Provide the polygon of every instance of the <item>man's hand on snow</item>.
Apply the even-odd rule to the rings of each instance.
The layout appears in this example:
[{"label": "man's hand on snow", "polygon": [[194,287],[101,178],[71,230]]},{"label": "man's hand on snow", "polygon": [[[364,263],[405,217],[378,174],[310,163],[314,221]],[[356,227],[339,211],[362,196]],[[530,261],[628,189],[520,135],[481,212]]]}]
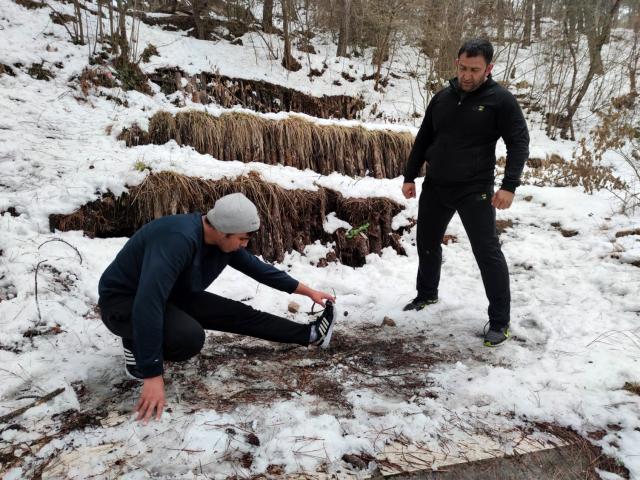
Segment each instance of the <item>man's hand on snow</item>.
[{"label": "man's hand on snow", "polygon": [[511,205],[515,194],[506,190],[499,190],[493,195],[491,203],[494,208],[499,209],[508,209]]},{"label": "man's hand on snow", "polygon": [[145,379],[140,397],[135,409],[138,414],[136,420],[138,421],[143,420],[145,424],[148,423],[149,419],[153,416],[155,411],[156,420],[160,420],[165,404],[165,397],[163,377],[162,376],[158,376]]}]

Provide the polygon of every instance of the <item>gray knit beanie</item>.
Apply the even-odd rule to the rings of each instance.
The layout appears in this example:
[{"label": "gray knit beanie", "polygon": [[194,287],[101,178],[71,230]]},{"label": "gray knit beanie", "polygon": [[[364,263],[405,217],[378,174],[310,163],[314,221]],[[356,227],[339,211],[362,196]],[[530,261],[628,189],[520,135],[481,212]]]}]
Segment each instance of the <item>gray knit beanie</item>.
[{"label": "gray knit beanie", "polygon": [[233,193],[220,198],[216,202],[214,206],[206,215],[209,222],[215,229],[225,234],[244,233],[248,233],[258,230],[260,226],[260,220],[257,209],[254,203],[241,193]]}]

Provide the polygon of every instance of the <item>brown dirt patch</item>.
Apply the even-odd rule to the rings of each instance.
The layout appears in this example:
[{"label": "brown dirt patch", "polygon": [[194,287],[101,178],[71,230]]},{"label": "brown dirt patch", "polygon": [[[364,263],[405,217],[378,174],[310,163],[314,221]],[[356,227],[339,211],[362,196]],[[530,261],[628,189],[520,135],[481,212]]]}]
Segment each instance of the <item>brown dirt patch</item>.
[{"label": "brown dirt patch", "polygon": [[[304,394],[316,397],[320,400],[320,409],[349,415],[352,409],[346,395],[349,391],[367,389],[408,400],[416,395],[436,398],[432,382],[426,373],[438,363],[455,361],[451,354],[444,353],[424,335],[411,336],[411,342],[404,338],[389,336],[381,326],[363,326],[335,336],[329,350],[289,346],[281,346],[227,334],[210,335],[207,344],[195,361],[198,375],[193,375],[193,366],[174,364],[172,374],[190,386],[184,389],[187,400],[200,405],[205,401],[207,407],[220,411],[231,411],[248,404],[268,404],[276,401],[298,397]],[[206,384],[206,375],[222,375],[230,381],[225,383],[230,390],[211,395]]]}]

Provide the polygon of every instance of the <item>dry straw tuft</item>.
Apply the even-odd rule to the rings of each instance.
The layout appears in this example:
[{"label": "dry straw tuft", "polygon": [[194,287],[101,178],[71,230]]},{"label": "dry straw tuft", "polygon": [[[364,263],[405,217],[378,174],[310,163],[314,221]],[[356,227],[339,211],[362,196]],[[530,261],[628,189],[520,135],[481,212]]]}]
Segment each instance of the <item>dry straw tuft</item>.
[{"label": "dry straw tuft", "polygon": [[140,127],[137,123],[133,123],[130,128],[126,128],[117,136],[118,140],[124,140],[128,146],[132,146],[143,145],[150,143],[149,134]]},{"label": "dry straw tuft", "polygon": [[155,132],[154,133],[155,138],[151,140],[151,143],[163,144],[173,139],[175,139],[179,144],[180,140],[180,136],[175,119],[170,113],[161,111],[154,115],[150,120],[149,127],[149,131]]},{"label": "dry straw tuft", "polygon": [[[542,158],[529,158],[526,163],[527,167],[522,176],[522,183],[526,185],[563,187],[572,186],[572,187],[581,186],[588,193],[604,189],[625,189],[625,182],[614,175],[612,168],[600,165],[591,156],[581,157],[574,162],[568,161],[556,154],[552,154]],[[500,157],[497,162],[499,169],[497,175],[501,175],[506,163],[505,157]]]},{"label": "dry straw tuft", "polygon": [[[373,131],[358,127],[349,127],[334,125],[322,125],[297,117],[291,117],[284,120],[272,120],[250,114],[240,113],[226,113],[217,117],[201,111],[183,111],[173,116],[166,112],[158,112],[150,120],[148,142],[156,144],[163,144],[172,139],[182,145],[190,145],[199,152],[221,160],[234,160],[291,166],[301,169],[310,169],[323,174],[337,172],[351,176],[371,175],[377,178],[394,178],[401,175],[413,143],[413,137],[409,132]],[[130,145],[140,144],[141,135],[137,135],[132,143],[124,131],[122,137]]]},{"label": "dry straw tuft", "polygon": [[[339,193],[322,187],[318,191],[289,190],[264,181],[255,173],[233,179],[225,178],[213,181],[190,177],[171,172],[151,173],[141,185],[130,188],[129,193],[116,198],[109,194],[102,199],[88,204],[70,215],[51,215],[50,220],[51,228],[65,231],[82,229],[90,236],[129,236],[144,224],[156,218],[167,215],[209,210],[218,198],[233,192],[242,192],[256,204],[263,222],[260,230],[251,242],[251,249],[270,261],[282,261],[286,252],[303,251],[305,246],[319,240],[323,242],[335,242],[335,255],[346,264],[353,266],[363,266],[367,253],[379,253],[384,248],[390,246],[400,253],[404,253],[397,234],[391,230],[392,218],[403,209],[398,203],[385,198],[353,199],[344,197]],[[351,236],[341,228],[331,236],[323,230],[323,222],[329,212],[335,212],[338,217],[357,227],[368,224],[362,234]]]}]

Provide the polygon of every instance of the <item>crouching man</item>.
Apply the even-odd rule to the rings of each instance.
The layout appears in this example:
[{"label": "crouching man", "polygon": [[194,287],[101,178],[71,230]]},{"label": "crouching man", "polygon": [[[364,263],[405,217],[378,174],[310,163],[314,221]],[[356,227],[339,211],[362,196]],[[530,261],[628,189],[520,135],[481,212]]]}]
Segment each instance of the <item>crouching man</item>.
[{"label": "crouching man", "polygon": [[[252,235],[260,227],[260,219],[255,205],[241,193],[234,193],[219,199],[206,216],[198,213],[167,216],[146,224],[131,237],[102,275],[99,284],[99,304],[103,321],[109,330],[123,340],[126,374],[144,382],[136,409],[137,419],[147,421],[154,415],[159,419],[165,405],[163,374],[163,360],[184,361],[200,352],[205,342],[205,330],[215,330],[245,335],[278,342],[327,347],[330,341],[335,315],[332,296],[304,285],[278,269],[261,261],[245,249]],[[321,316],[312,324],[300,324],[278,316],[256,310],[247,305],[205,291],[227,265],[270,287],[286,292],[304,295],[326,308]]]}]

